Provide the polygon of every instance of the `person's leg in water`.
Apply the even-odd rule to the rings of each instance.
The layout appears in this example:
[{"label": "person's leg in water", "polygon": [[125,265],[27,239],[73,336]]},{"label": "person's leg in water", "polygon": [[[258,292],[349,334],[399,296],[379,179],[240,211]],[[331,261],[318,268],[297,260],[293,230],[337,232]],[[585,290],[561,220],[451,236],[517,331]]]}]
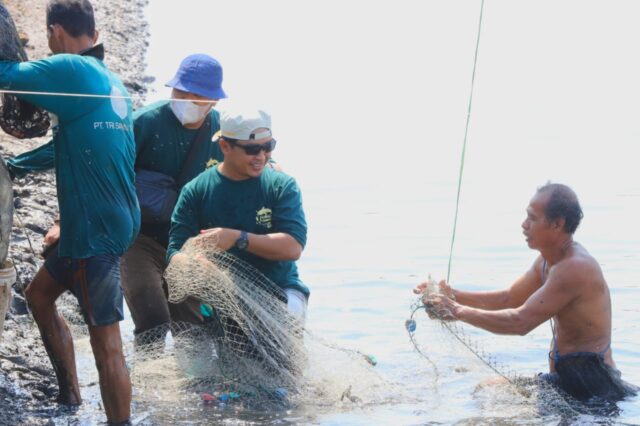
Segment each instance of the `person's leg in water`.
[{"label": "person's leg in water", "polygon": [[147,236],[139,234],[134,243],[122,257],[121,261],[122,289],[135,326],[134,332],[136,349],[141,349],[144,345],[153,344],[163,345],[171,320],[169,308],[164,288],[163,274],[166,264],[165,257],[166,251],[159,243]]},{"label": "person's leg in water", "polygon": [[99,381],[102,399],[109,423],[125,422],[129,420],[131,400],[131,384],[122,349],[122,345],[119,322],[110,325],[102,326],[89,326],[90,340],[99,376]]},{"label": "person's leg in water", "polygon": [[41,334],[45,348],[50,359],[57,377],[59,388],[59,394],[57,401],[62,404],[71,405],[77,405],[81,404],[81,399],[76,369],[72,336],[66,323],[56,308],[55,301],[67,289],[55,281],[43,265],[25,291],[25,295]]},{"label": "person's leg in water", "polygon": [[124,318],[123,311],[123,294],[120,283],[120,257],[112,254],[104,254],[85,259],[73,260],[73,285],[72,290],[78,299],[85,319],[89,327],[90,341],[94,355],[99,376],[101,394],[108,422],[121,424],[129,421],[131,398],[131,385],[123,354],[119,323]]}]

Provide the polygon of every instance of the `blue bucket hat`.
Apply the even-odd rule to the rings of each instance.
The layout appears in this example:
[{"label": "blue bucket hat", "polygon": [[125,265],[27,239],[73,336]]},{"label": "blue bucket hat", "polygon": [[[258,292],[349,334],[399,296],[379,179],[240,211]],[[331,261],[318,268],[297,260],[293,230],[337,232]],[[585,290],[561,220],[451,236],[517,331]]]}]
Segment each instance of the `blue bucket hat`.
[{"label": "blue bucket hat", "polygon": [[187,57],[181,62],[180,66],[173,79],[166,83],[166,86],[212,99],[221,99],[227,97],[221,86],[223,77],[223,73],[222,68],[218,61],[206,54],[194,54]]}]

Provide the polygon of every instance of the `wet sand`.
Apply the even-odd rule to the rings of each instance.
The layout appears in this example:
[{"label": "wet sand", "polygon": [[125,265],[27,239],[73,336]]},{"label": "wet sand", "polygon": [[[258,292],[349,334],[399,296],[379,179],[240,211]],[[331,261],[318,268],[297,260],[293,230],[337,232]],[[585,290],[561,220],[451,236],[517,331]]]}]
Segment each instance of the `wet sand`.
[{"label": "wet sand", "polygon": [[[0,344],[0,425],[26,424],[30,425],[51,424],[49,418],[63,416],[66,410],[56,404],[57,384],[37,329],[20,296],[21,291],[31,280],[43,261],[39,254],[43,247],[43,238],[58,213],[54,173],[49,172],[29,175],[24,178],[16,179],[13,184],[15,213],[8,258],[15,263],[17,271],[17,282],[14,287],[14,305],[8,314]],[[110,69],[119,75],[139,105],[145,94],[145,85],[152,80],[144,76],[148,31],[143,12],[147,0],[93,0],[97,24],[100,35],[99,42],[104,42],[106,53],[105,62]],[[19,32],[26,41],[25,49],[30,59],[45,58],[49,53],[45,29],[45,7],[48,0],[6,0],[5,5],[11,13]],[[19,140],[0,132],[0,154],[6,159],[46,143],[50,138],[50,133],[46,137],[28,140]],[[64,295],[58,308],[71,324],[83,325],[74,298]]]}]

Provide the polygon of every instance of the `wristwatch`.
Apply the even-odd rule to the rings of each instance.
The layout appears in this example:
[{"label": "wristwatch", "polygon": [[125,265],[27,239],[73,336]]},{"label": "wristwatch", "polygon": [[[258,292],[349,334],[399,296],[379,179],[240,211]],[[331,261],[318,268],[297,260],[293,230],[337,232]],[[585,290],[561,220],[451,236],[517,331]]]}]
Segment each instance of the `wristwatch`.
[{"label": "wristwatch", "polygon": [[246,250],[249,244],[248,235],[249,234],[245,231],[241,231],[240,237],[236,240],[235,245],[235,247],[241,250]]}]

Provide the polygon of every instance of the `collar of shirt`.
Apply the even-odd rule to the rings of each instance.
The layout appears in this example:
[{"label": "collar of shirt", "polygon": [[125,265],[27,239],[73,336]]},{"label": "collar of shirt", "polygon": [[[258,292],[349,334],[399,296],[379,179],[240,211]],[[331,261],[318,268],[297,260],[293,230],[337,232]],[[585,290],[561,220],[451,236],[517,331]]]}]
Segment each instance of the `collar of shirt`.
[{"label": "collar of shirt", "polygon": [[82,56],[90,56],[102,61],[104,60],[105,53],[104,46],[101,42],[87,49],[80,51],[78,54]]}]

